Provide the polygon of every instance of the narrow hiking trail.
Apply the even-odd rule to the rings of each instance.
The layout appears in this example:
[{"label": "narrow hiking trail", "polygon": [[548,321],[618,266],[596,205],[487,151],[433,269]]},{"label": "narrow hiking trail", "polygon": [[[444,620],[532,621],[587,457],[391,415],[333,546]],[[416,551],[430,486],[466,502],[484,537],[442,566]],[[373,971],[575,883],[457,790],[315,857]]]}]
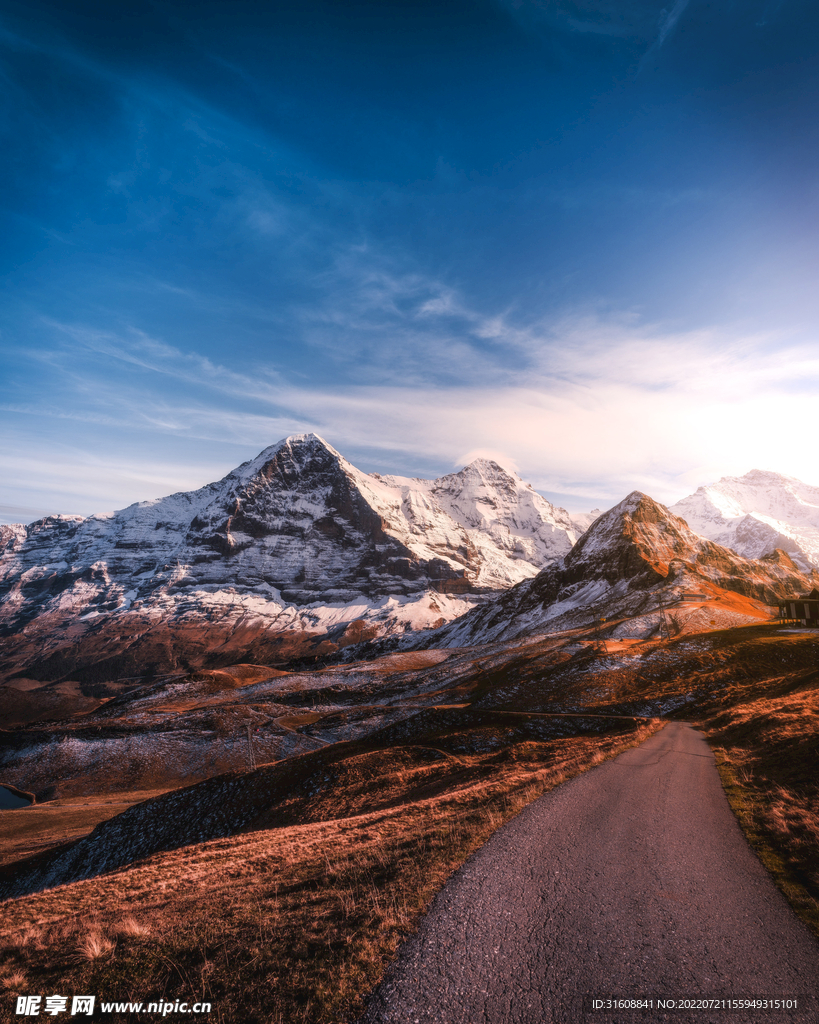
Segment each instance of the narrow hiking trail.
[{"label": "narrow hiking trail", "polygon": [[[360,1024],[557,1024],[663,1021],[738,1024],[754,1021],[819,1023],[819,944],[795,916],[747,844],[727,803],[710,750],[699,733],[685,723],[670,723],[643,744],[544,795],[502,829],[456,874],[434,901],[417,934],[405,944],[381,986],[371,996]],[[657,999],[766,997],[798,998],[797,1010],[658,1009]],[[655,1000],[650,1011],[592,1010],[589,997],[639,997]]]}]

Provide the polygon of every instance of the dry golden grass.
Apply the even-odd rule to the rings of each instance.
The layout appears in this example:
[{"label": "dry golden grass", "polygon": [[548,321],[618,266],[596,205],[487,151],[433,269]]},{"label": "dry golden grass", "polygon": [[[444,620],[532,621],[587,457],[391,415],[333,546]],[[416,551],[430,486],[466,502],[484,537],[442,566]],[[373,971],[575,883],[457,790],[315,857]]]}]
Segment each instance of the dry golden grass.
[{"label": "dry golden grass", "polygon": [[[265,784],[283,793],[241,834],[154,855],[129,868],[0,906],[0,983],[8,990],[94,992],[99,998],[144,1001],[157,996],[212,1001],[218,1021],[326,1024],[353,1019],[363,995],[377,982],[398,945],[447,878],[503,822],[544,791],[624,748],[658,726],[614,734],[545,740],[512,736],[514,724],[508,716],[491,721],[490,700],[508,709],[584,707],[601,711],[650,699],[689,698],[679,714],[700,717],[715,749],[730,800],[752,842],[796,909],[818,929],[819,803],[817,796],[817,644],[808,635],[779,633],[773,626],[725,630],[689,640],[609,645],[604,657],[567,654],[553,641],[525,645],[520,650],[475,652],[470,671],[462,665],[441,702],[453,703],[467,693],[474,702],[468,714],[441,712],[440,722],[462,720],[465,725],[409,736],[403,723],[384,733],[381,751],[360,743],[329,748],[255,773],[254,807]],[[310,779],[306,761],[332,780],[307,795],[294,784]],[[78,945],[92,930],[108,951],[92,957],[78,955]],[[37,808],[5,815],[31,815]],[[290,770],[290,790],[281,782]]]},{"label": "dry golden grass", "polygon": [[97,930],[88,931],[79,941],[77,947],[79,958],[91,961],[109,958],[114,952],[116,948],[116,941]]},{"label": "dry golden grass", "polygon": [[680,696],[688,702],[680,714],[687,718],[710,714],[763,695],[778,696],[801,684],[819,668],[819,647],[815,635],[789,634],[772,624],[740,627],[666,640],[601,643],[597,652],[593,643],[572,656],[546,640],[494,655],[493,665],[486,664],[471,695],[473,706],[528,710],[563,710],[568,707],[615,712],[620,707],[652,701],[667,702]]},{"label": "dry golden grass", "polygon": [[9,992],[22,991],[27,984],[27,976],[24,970],[16,969],[10,969],[5,965],[0,966],[0,986]]},{"label": "dry golden grass", "polygon": [[141,938],[150,935],[152,931],[151,927],[144,921],[137,920],[131,913],[117,923],[116,928],[117,935],[132,938]]},{"label": "dry golden grass", "polygon": [[[613,733],[545,741],[512,742],[492,752],[441,756],[437,780],[426,762],[417,772],[408,767],[404,748],[354,755],[335,805],[305,806],[303,819],[283,827],[259,827],[241,834],[155,855],[125,870],[9,902],[2,907],[0,953],[10,975],[25,970],[25,991],[71,991],[97,994],[100,999],[147,1001],[156,996],[211,1001],[216,1019],[227,1023],[323,1024],[353,1019],[365,994],[377,983],[397,947],[450,874],[501,825],[544,791],[645,738],[660,726],[655,722]],[[91,933],[105,953],[76,960],[78,942]]]},{"label": "dry golden grass", "polygon": [[746,836],[797,913],[819,938],[819,737],[819,693],[813,679],[798,690],[779,697],[762,697],[734,707],[703,723],[714,751],[726,793]]}]

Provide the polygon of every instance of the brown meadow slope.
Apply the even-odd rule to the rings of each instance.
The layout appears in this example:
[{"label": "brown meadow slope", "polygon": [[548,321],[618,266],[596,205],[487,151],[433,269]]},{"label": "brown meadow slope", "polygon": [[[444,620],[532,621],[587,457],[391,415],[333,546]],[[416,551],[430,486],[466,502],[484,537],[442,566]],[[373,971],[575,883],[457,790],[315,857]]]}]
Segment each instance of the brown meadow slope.
[{"label": "brown meadow slope", "polygon": [[[640,728],[613,715],[683,717],[702,727],[714,747],[729,797],[749,838],[803,919],[815,927],[819,890],[819,774],[816,770],[819,635],[770,624],[648,640],[611,639],[577,631],[451,651],[393,655],[376,662],[264,677],[263,666],[196,674],[136,695],[122,695],[88,718],[113,723],[134,710],[174,720],[189,713],[189,702],[242,724],[249,708],[271,714],[317,749],[250,772],[237,770],[137,806],[100,827],[72,850],[55,854],[108,872],[12,900],[0,908],[5,1013],[15,991],[95,991],[105,998],[148,1000],[154,995],[211,999],[223,1020],[318,1022],[349,1020],[362,995],[377,981],[398,943],[454,868],[503,821],[538,793],[639,738]],[[14,876],[45,870],[46,855],[36,864],[16,863]],[[42,813],[49,806],[1,813],[5,816]],[[112,848],[125,855],[117,864],[108,856]],[[361,739],[337,743],[345,733]]]},{"label": "brown meadow slope", "polygon": [[[100,998],[145,1001],[158,997],[211,1001],[220,1021],[328,1022],[351,1018],[418,916],[452,871],[502,823],[545,790],[642,739],[660,724],[611,721],[577,722],[596,732],[548,739],[546,722],[499,723],[491,713],[461,723],[446,712],[426,712],[414,735],[387,747],[343,744],[284,762],[278,772],[297,773],[281,790],[278,806],[271,798],[271,777],[278,765],[222,781],[236,786],[237,820],[250,804],[255,814],[236,833],[150,854],[121,869],[2,904],[0,981],[8,994],[0,1004],[0,1019],[11,1019],[12,996],[19,992],[63,991],[99,993]],[[179,795],[194,808],[206,782]],[[98,836],[115,826],[116,819],[96,831]],[[566,733],[570,725],[564,718],[555,728]]]}]

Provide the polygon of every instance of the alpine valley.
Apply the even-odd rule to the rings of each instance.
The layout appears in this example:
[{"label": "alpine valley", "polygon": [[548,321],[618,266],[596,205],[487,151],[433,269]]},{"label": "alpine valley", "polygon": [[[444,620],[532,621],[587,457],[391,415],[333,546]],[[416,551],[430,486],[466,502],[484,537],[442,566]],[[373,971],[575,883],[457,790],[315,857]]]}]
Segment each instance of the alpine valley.
[{"label": "alpine valley", "polygon": [[[51,516],[30,525],[0,527],[0,678],[20,692],[49,685],[53,712],[81,695],[91,701],[154,678],[246,662],[282,668],[297,661],[310,664],[381,639],[371,652],[471,644],[584,626],[605,620],[610,635],[648,636],[660,629],[661,607],[686,605],[670,612],[676,632],[770,618],[770,605],[813,587],[813,565],[819,556],[819,490],[771,473],[754,472],[700,489],[668,511],[637,491],[605,514],[570,515],[493,461],[480,458],[459,471],[432,481],[361,473],[315,433],[288,437],[211,485],[95,517]],[[674,511],[686,514],[696,533]]]},{"label": "alpine valley", "polygon": [[289,436],[213,484],[97,517],[59,516],[3,529],[0,568],[0,798],[32,806],[0,811],[1,986],[32,984],[40,991],[157,991],[173,999],[210,998],[229,1022],[354,1020],[394,951],[451,872],[501,824],[540,793],[649,736],[669,718],[683,717],[704,730],[746,805],[765,810],[743,824],[782,868],[792,905],[810,924],[819,893],[816,755],[819,676],[815,632],[777,621],[777,603],[817,588],[818,491],[768,472],[723,479],[668,509],[636,490],[606,512],[571,517],[495,462],[483,459],[433,481],[362,473],[316,434]]}]

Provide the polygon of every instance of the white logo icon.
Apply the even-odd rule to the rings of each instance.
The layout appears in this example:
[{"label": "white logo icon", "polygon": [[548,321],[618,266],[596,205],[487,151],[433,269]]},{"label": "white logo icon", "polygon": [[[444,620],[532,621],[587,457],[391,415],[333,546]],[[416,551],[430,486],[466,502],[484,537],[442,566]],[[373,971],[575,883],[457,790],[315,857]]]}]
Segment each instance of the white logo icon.
[{"label": "white logo icon", "polygon": [[40,1005],[42,996],[19,996],[17,1000],[16,1011],[16,1015],[30,1015],[34,1016],[39,1015]]}]

